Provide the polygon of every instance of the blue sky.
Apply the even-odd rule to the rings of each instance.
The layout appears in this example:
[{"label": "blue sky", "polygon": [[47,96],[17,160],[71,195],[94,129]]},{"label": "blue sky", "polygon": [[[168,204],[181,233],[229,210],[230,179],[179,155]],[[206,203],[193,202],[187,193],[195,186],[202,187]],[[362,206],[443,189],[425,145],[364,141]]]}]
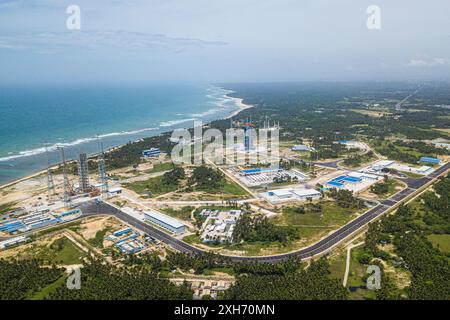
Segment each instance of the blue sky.
[{"label": "blue sky", "polygon": [[[50,83],[163,82],[219,82],[329,80],[389,80],[420,79],[449,80],[450,73],[450,0],[369,0],[110,0],[0,0],[0,84]],[[66,8],[73,3],[81,8],[81,31],[71,31],[66,28]],[[367,6],[377,4],[381,9],[381,30],[368,30],[366,26]]]}]

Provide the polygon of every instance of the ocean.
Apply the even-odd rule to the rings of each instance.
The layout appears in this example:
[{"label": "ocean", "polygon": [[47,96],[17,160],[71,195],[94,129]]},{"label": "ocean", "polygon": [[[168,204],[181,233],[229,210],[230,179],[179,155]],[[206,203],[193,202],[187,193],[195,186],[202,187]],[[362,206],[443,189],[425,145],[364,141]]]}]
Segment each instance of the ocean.
[{"label": "ocean", "polygon": [[46,168],[47,164],[46,145],[48,150],[51,164],[59,163],[58,146],[64,146],[67,159],[74,159],[79,152],[98,153],[99,149],[96,135],[100,137],[105,149],[117,146],[146,137],[152,136],[181,127],[192,127],[194,120],[210,121],[227,116],[239,108],[234,100],[225,96],[232,91],[211,85],[180,85],[88,86],[45,86],[23,87],[0,87],[0,185],[10,182]]}]

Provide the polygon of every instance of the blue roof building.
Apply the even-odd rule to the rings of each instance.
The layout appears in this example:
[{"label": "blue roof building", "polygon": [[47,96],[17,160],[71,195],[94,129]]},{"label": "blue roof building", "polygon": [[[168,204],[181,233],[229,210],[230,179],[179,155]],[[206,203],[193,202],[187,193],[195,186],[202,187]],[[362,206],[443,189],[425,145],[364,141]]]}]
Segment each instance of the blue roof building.
[{"label": "blue roof building", "polygon": [[143,157],[159,157],[161,153],[160,149],[158,148],[151,148],[147,150],[143,150],[142,153]]},{"label": "blue roof building", "polygon": [[425,157],[425,156],[420,158],[420,162],[435,164],[440,164],[441,162],[441,160],[437,158],[429,157]]}]

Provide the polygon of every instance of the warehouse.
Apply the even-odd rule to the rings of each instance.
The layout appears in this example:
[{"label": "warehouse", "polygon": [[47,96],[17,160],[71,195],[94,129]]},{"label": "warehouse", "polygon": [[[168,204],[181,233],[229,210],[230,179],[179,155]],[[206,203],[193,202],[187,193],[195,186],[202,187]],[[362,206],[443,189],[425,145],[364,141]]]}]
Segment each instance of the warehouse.
[{"label": "warehouse", "polygon": [[312,151],[315,149],[313,148],[312,148],[306,145],[296,145],[292,146],[291,150],[293,151],[304,152]]},{"label": "warehouse", "polygon": [[371,169],[376,172],[381,172],[382,170],[387,168],[394,164],[395,162],[391,160],[380,160],[371,166]]},{"label": "warehouse", "polygon": [[218,210],[212,211],[207,211],[203,210],[202,212],[203,216],[208,216],[202,226],[201,232],[202,232],[200,237],[203,242],[207,243],[211,242],[224,243],[233,243],[233,232],[237,221],[240,217],[243,211],[239,210],[219,211]]},{"label": "warehouse", "polygon": [[437,158],[431,157],[425,157],[425,156],[420,158],[420,162],[433,164],[438,165],[441,163],[441,160]]},{"label": "warehouse", "polygon": [[354,192],[358,192],[364,189],[377,182],[382,177],[362,172],[350,172],[350,173],[336,177],[326,182],[324,186],[324,190],[331,189],[345,189]]},{"label": "warehouse", "polygon": [[27,237],[23,236],[18,236],[20,237],[16,237],[2,241],[0,243],[0,249],[6,249],[10,247],[27,241],[28,239]]},{"label": "warehouse", "polygon": [[305,174],[296,169],[286,170],[279,168],[256,168],[241,170],[236,169],[238,168],[230,168],[229,171],[238,179],[247,186],[253,187],[270,184],[274,183],[274,180],[279,179],[285,179],[293,183],[297,183],[306,181],[309,177]]},{"label": "warehouse", "polygon": [[185,225],[176,219],[155,211],[148,211],[146,212],[145,213],[145,218],[151,222],[171,232],[178,234],[184,233],[185,231]]},{"label": "warehouse", "polygon": [[155,157],[159,157],[161,153],[160,149],[158,148],[150,148],[150,149],[142,151],[142,155],[144,158]]},{"label": "warehouse", "polygon": [[278,204],[283,202],[292,201],[307,201],[308,199],[315,200],[321,198],[321,193],[315,189],[301,188],[285,188],[283,189],[278,189],[270,190],[266,192],[259,194],[264,198],[271,204]]}]

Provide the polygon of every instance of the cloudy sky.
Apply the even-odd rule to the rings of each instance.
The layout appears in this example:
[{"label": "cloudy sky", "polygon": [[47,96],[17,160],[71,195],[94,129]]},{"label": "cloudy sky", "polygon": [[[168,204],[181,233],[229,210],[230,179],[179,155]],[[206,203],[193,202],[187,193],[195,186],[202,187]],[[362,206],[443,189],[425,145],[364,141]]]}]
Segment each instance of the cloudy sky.
[{"label": "cloudy sky", "polygon": [[[444,0],[233,0],[0,0],[0,84],[48,83],[163,82],[197,81],[206,82],[278,81],[317,80],[353,80],[450,79],[450,1]],[[81,10],[81,30],[69,30],[65,23],[69,16],[66,12],[68,5],[78,5]],[[378,5],[381,10],[381,30],[368,30],[366,23],[368,16],[366,10],[369,5]]]}]

